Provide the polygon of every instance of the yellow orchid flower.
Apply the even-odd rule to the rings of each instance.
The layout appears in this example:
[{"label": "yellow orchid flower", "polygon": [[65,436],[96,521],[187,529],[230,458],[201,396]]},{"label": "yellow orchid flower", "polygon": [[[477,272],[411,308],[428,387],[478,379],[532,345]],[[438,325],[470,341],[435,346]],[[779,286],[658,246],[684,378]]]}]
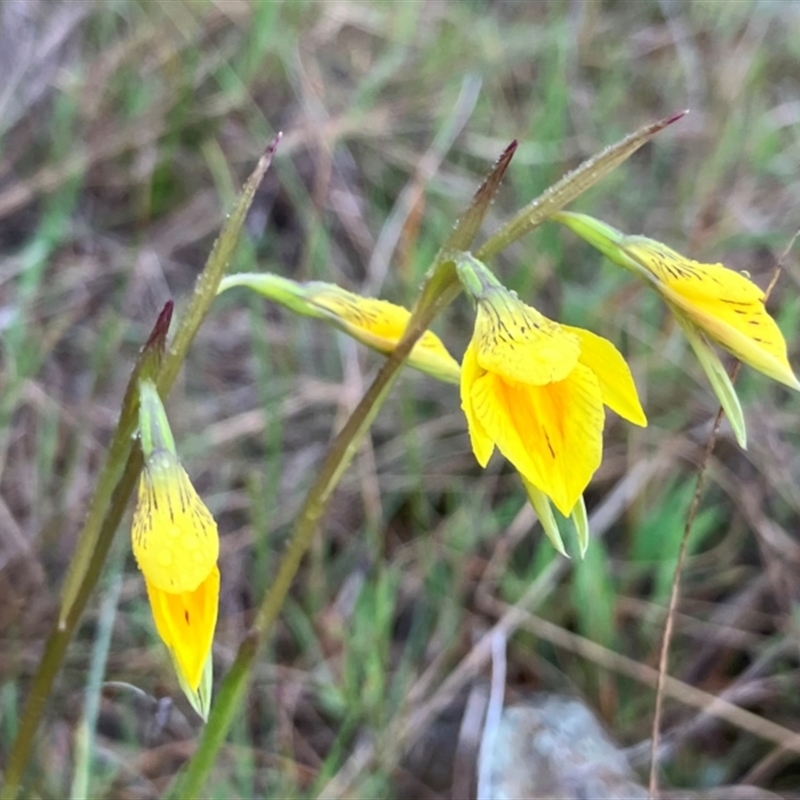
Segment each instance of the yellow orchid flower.
[{"label": "yellow orchid flower", "polygon": [[195,710],[206,720],[209,711],[212,674],[211,648],[217,617],[220,577],[218,568],[219,540],[216,523],[194,488],[179,461],[164,409],[154,384],[143,380],[140,384],[140,435],[145,464],[141,475],[132,526],[132,544],[134,555],[143,574],[157,631],[170,653],[181,686]]},{"label": "yellow orchid flower", "polygon": [[612,343],[584,329],[559,324],[547,318],[502,286],[480,262],[466,254],[458,259],[457,268],[464,287],[476,302],[477,314],[473,336],[464,355],[461,379],[461,398],[474,454],[482,467],[487,464],[496,446],[520,473],[543,526],[559,551],[564,549],[548,524],[542,496],[549,499],[564,516],[573,516],[584,551],[588,535],[581,495],[601,462],[605,405],[636,425],[646,426],[646,420],[627,364]]},{"label": "yellow orchid flower", "polygon": [[[411,314],[403,307],[384,300],[363,297],[332,284],[321,282],[300,283],[268,273],[240,273],[224,278],[220,285],[218,294],[234,286],[246,286],[300,314],[326,320],[367,346],[387,355],[392,352],[402,337]],[[427,330],[413,348],[408,358],[408,364],[443,381],[458,383],[460,371],[458,363],[449,353],[439,338]]]},{"label": "yellow orchid flower", "polygon": [[800,384],[788,361],[786,341],[773,318],[766,312],[764,292],[744,275],[719,264],[703,264],[685,257],[660,242],[640,236],[627,236],[610,226],[586,215],[560,211],[551,218],[562,223],[598,249],[612,261],[634,272],[655,288],[666,302],[689,339],[725,410],[741,445],[746,446],[744,421],[735,391],[718,357],[708,344],[708,338],[726,349],[741,361],[792,389],[800,390]]}]

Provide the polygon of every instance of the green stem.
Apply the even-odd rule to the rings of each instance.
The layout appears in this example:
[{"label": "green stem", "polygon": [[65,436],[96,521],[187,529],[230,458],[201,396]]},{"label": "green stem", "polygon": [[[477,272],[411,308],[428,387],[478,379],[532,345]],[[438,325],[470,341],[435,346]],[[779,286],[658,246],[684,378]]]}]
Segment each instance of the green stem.
[{"label": "green stem", "polygon": [[[133,441],[138,415],[138,379],[153,363],[146,347],[134,370],[123,404],[116,430],[70,565],[58,620],[48,639],[21,716],[20,725],[8,759],[0,800],[12,800],[17,796],[41,717],[70,640],[100,574],[112,541],[142,465],[141,455]],[[280,140],[279,135],[269,146],[243,188],[234,210],[224,226],[198,279],[191,299],[178,327],[173,344],[160,363],[156,382],[162,395],[166,394],[174,381],[190,345],[210,307],[239,238],[246,214]]]},{"label": "green stem", "polygon": [[469,249],[515,151],[517,142],[512,142],[501,155],[476,192],[470,204],[454,226],[433,264],[415,306],[403,337],[387,360],[346,424],[334,440],[320,474],[307,496],[294,528],[286,555],[276,578],[258,610],[253,627],[241,644],[235,660],[221,686],[196,751],[184,774],[175,781],[168,793],[168,797],[192,798],[198,795],[241,705],[258,651],[278,615],[294,576],[310,543],[326,502],[355,453],[359,442],[380,408],[403,362],[436,315],[461,292],[455,265],[447,253]]},{"label": "green stem", "polygon": [[452,263],[444,260],[433,272],[421,294],[421,298],[397,347],[389,357],[341,431],[334,439],[319,475],[307,495],[292,532],[287,550],[277,574],[256,615],[252,628],[241,644],[235,660],[222,684],[197,748],[184,774],[171,788],[167,796],[174,798],[192,798],[198,796],[241,705],[258,651],[276,620],[305,553],[310,545],[326,503],[355,454],[362,438],[369,428],[387,396],[406,357],[438,313],[457,296],[460,289]]}]

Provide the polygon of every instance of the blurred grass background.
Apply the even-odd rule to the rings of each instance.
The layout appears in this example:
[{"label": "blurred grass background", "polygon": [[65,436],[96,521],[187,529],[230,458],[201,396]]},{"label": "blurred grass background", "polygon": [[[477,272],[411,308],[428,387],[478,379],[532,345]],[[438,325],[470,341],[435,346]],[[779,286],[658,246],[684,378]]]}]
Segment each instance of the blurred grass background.
[{"label": "blurred grass background", "polygon": [[[410,305],[433,253],[487,169],[512,138],[521,143],[486,227],[486,233],[585,157],[645,123],[687,107],[692,112],[575,204],[629,233],[646,233],[699,260],[724,261],[766,287],[800,220],[800,5],[786,2],[322,2],[6,0],[0,8],[0,589],[0,758],[7,753],[134,357],[164,302],[189,292],[237,189],[276,130],[286,136],[248,219],[248,233],[230,270],[268,270],[298,279],[322,279]],[[482,472],[471,453],[456,389],[407,370],[332,503],[208,790],[216,797],[309,796],[341,786],[345,796],[449,797],[457,771],[475,755],[459,725],[467,697],[487,681],[484,661],[469,662],[487,629],[537,581],[542,593],[508,646],[508,702],[542,689],[581,696],[622,744],[634,747],[650,737],[654,696],[646,675],[600,663],[579,647],[587,638],[646,668],[655,666],[675,556],[716,402],[684,340],[655,298],[558,226],[545,225],[493,264],[503,281],[548,315],[607,336],[628,356],[651,424],[643,431],[607,420],[605,461],[586,495],[597,533],[585,560],[556,567],[511,469],[498,457]],[[225,672],[282,552],[285,535],[334,430],[354,407],[380,360],[351,341],[237,290],[220,298],[167,405],[184,464],[221,525],[223,592],[214,656],[217,676]],[[797,396],[744,368],[738,381],[749,430],[749,451],[740,452],[724,426],[692,540],[676,625],[671,675],[797,730],[800,471]],[[41,732],[27,797],[157,797],[191,750],[197,723],[182,698],[153,626],[123,528],[105,583],[74,641]],[[790,751],[690,709],[676,692],[666,704],[665,784],[699,790],[744,783],[799,797],[800,761]],[[791,250],[770,303],[797,363],[800,263]],[[463,298],[436,325],[458,357],[468,341],[473,314]],[[571,637],[572,650],[548,637],[542,619]],[[95,740],[86,722],[85,702],[99,703]],[[388,734],[406,725],[408,754]]]}]

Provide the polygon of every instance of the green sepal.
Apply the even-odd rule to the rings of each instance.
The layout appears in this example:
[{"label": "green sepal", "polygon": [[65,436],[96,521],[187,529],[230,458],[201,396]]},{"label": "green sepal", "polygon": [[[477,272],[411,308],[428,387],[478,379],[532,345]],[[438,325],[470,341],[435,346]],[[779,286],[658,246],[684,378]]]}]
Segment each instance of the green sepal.
[{"label": "green sepal", "polygon": [[436,261],[440,261],[443,252],[450,250],[466,250],[470,249],[486,214],[497,192],[518,145],[517,141],[513,140],[506,148],[492,167],[475,193],[469,205],[460,216],[446,240]]},{"label": "green sepal", "polygon": [[484,263],[468,252],[451,252],[450,256],[455,264],[458,277],[462,287],[472,300],[480,299],[493,289],[502,289],[505,293],[509,291],[499,281]]},{"label": "green sepal", "polygon": [[556,550],[562,555],[569,558],[564,545],[548,496],[520,475],[530,502],[542,526],[544,532]]},{"label": "green sepal", "polygon": [[551,217],[552,221],[560,222],[598,250],[610,260],[620,266],[633,272],[650,283],[654,282],[653,276],[640,263],[629,256],[624,249],[625,243],[629,238],[623,233],[609,225],[588,215],[570,212],[558,212]]},{"label": "green sepal", "polygon": [[147,379],[139,382],[139,432],[142,450],[146,462],[156,453],[166,452],[177,458],[177,451],[165,410],[157,389],[153,381]]},{"label": "green sepal", "polygon": [[198,689],[194,691],[185,680],[176,660],[170,650],[173,667],[181,688],[192,707],[206,723],[209,714],[213,687],[213,661],[212,655],[210,651],[206,660]]},{"label": "green sepal", "polygon": [[575,527],[580,553],[581,559],[583,559],[588,548],[590,535],[588,516],[583,496],[581,495],[578,501],[572,511],[570,517]]},{"label": "green sepal", "polygon": [[680,325],[711,384],[713,390],[728,419],[738,443],[743,449],[747,449],[747,438],[745,422],[741,406],[735,389],[719,357],[710,344],[703,333],[690,321],[686,317],[681,310],[671,305],[671,310],[676,320]]}]

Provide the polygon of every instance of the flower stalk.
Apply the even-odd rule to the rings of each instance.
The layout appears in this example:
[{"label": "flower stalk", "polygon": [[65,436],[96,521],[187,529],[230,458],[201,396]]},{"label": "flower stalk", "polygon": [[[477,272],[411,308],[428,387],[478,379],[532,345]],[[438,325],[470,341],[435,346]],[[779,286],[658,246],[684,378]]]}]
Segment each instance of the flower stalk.
[{"label": "flower stalk", "polygon": [[451,252],[470,247],[516,148],[515,141],[504,152],[475,194],[470,205],[460,218],[431,266],[402,338],[390,354],[362,399],[333,441],[317,478],[307,494],[292,531],[286,551],[277,573],[255,616],[252,627],[241,643],[235,659],[220,688],[195,752],[185,771],[173,784],[167,794],[168,798],[193,798],[198,796],[244,699],[251,672],[260,648],[274,625],[293,580],[310,545],[328,500],[357,451],[359,443],[368,430],[386,398],[404,362],[439,312],[452,302],[461,290]]}]

